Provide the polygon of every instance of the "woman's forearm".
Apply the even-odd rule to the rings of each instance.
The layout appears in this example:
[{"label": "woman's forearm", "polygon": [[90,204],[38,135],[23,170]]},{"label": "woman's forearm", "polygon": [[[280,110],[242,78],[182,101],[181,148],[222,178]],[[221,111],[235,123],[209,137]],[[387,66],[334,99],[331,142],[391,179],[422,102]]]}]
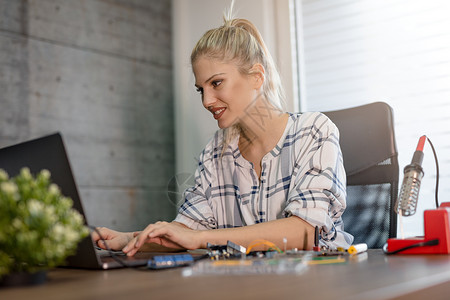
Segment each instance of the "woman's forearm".
[{"label": "woman's forearm", "polygon": [[201,231],[199,234],[201,248],[206,248],[206,244],[208,243],[220,245],[225,245],[229,241],[246,247],[253,241],[260,239],[266,240],[275,244],[282,250],[284,246],[283,240],[286,239],[287,243],[286,245],[287,249],[297,248],[300,249],[312,249],[314,241],[314,228],[308,223],[297,217],[293,216],[291,217],[252,225],[236,228],[218,229]]}]

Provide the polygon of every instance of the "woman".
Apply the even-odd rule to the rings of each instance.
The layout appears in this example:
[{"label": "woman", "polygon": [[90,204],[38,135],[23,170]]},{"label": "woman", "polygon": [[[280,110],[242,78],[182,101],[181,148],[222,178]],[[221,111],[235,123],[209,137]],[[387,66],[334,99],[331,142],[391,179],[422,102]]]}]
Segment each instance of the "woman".
[{"label": "woman", "polygon": [[[344,231],[341,216],[346,206],[345,173],[338,139],[339,133],[334,124],[321,113],[290,114],[283,112],[283,93],[279,77],[272,59],[258,31],[252,23],[243,19],[229,19],[220,27],[206,32],[193,49],[191,60],[197,89],[201,95],[203,106],[212,113],[220,128],[201,154],[195,177],[195,185],[184,192],[185,201],[173,223],[159,222],[147,226],[142,232],[122,233],[103,228],[99,230],[112,249],[121,249],[128,255],[134,255],[137,251],[157,245],[174,249],[187,249],[206,248],[206,243],[217,244],[226,244],[228,240],[244,246],[260,238],[288,248],[312,249],[315,227],[319,228],[321,246],[348,248],[354,238]],[[93,237],[100,247],[105,247],[95,232]]]}]

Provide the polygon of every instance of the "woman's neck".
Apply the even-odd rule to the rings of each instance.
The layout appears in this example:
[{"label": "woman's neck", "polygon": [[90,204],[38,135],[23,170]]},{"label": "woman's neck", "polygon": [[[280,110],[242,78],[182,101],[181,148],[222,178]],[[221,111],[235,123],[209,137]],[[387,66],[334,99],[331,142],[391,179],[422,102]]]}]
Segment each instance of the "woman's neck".
[{"label": "woman's neck", "polygon": [[246,112],[246,114],[239,124],[240,128],[240,132],[239,145],[241,152],[244,148],[248,151],[255,153],[264,154],[272,150],[276,145],[283,134],[289,117],[287,113],[284,113],[280,110],[276,108],[267,101],[262,100],[255,103]]}]

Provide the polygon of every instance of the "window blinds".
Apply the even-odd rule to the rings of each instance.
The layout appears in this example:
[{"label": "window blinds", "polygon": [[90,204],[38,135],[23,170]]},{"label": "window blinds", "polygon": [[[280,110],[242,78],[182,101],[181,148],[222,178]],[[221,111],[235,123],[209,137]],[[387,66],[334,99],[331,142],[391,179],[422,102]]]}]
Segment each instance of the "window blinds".
[{"label": "window blinds", "polygon": [[[400,168],[400,184],[403,177],[403,167],[409,164],[420,136],[425,134],[432,140],[437,152],[440,168],[440,201],[449,201],[450,181],[450,1],[442,0],[333,0],[297,0],[297,20],[298,32],[301,32],[298,49],[303,49],[298,53],[302,68],[300,77],[302,90],[301,111],[325,111],[350,107],[376,101],[384,101],[393,107]],[[426,145],[423,166],[425,173],[420,193],[417,215],[402,219],[405,236],[423,235],[423,210],[434,208],[435,177],[436,173],[433,155],[430,147]]]}]

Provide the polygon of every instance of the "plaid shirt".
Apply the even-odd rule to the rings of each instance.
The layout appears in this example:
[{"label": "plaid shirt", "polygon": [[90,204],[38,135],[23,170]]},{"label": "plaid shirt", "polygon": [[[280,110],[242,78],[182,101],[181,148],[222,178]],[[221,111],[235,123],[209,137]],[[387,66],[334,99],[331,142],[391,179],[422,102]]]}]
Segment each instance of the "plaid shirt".
[{"label": "plaid shirt", "polygon": [[239,227],[294,216],[301,218],[312,225],[321,228],[320,244],[332,247],[349,247],[353,240],[351,235],[343,231],[342,215],[346,206],[346,177],[339,142],[339,133],[337,128],[324,114],[316,113],[291,114],[284,133],[275,148],[264,156],[261,163],[261,175],[259,179],[251,163],[242,156],[238,147],[239,136],[231,141],[222,156],[223,131],[219,129],[201,154],[195,177],[195,185],[184,192],[185,201],[181,206],[175,221],[182,223],[191,228],[200,230]]}]

